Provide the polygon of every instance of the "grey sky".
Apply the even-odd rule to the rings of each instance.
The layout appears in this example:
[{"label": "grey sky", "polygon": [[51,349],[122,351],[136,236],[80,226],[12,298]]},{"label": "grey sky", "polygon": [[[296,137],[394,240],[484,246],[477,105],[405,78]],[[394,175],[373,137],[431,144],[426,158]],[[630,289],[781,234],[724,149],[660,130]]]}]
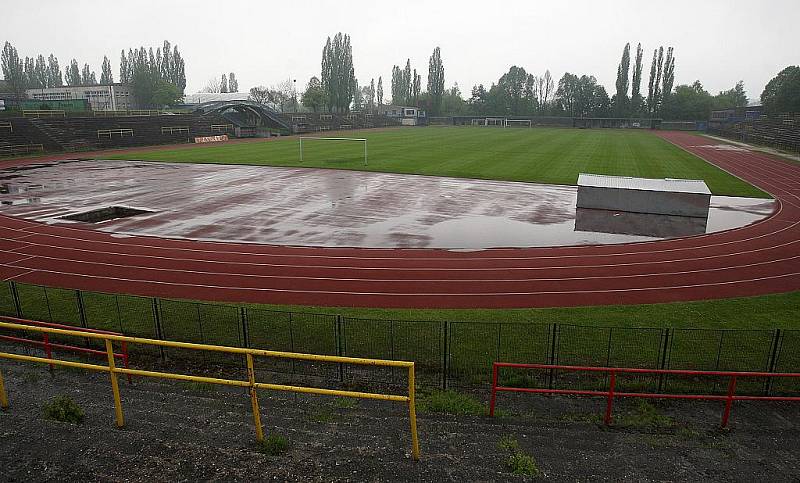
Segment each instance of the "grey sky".
[{"label": "grey sky", "polygon": [[165,38],[178,45],[186,62],[187,92],[198,92],[210,78],[232,71],[236,73],[241,91],[258,84],[270,85],[289,78],[297,79],[298,88],[303,88],[311,75],[319,75],[321,52],[327,37],[339,31],[351,34],[356,75],[362,86],[383,75],[386,97],[390,97],[391,65],[404,65],[407,57],[426,80],[428,57],[435,46],[441,46],[447,87],[456,81],[467,98],[472,85],[482,82],[487,87],[515,64],[538,76],[548,68],[556,80],[565,72],[594,75],[613,94],[617,66],[625,42],[641,42],[644,50],[643,91],[646,85],[652,50],[660,45],[676,47],[675,85],[700,80],[711,93],[730,88],[741,78],[751,99],[757,99],[769,79],[785,66],[800,64],[800,0],[740,1],[530,1],[429,1],[406,0],[401,2],[304,0],[295,2],[239,1],[108,1],[80,0],[64,1],[0,0],[0,40],[10,40],[18,49],[21,56],[54,53],[64,67],[74,56],[81,65],[87,61],[99,75],[103,54],[108,55],[117,77],[120,49],[143,45],[157,47]]}]

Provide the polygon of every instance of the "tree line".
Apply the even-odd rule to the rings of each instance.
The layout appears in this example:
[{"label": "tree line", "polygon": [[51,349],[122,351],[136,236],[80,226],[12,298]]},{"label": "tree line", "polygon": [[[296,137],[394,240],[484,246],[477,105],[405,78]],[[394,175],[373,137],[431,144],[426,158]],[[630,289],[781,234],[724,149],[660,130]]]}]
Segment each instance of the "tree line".
[{"label": "tree line", "polygon": [[[162,46],[156,49],[143,47],[121,51],[119,78],[119,82],[132,85],[137,100],[143,107],[153,107],[173,104],[182,98],[186,85],[185,64],[177,46],[172,47],[166,39]],[[65,86],[94,85],[107,85],[115,83],[110,61],[106,55],[102,58],[100,80],[87,62],[81,67],[76,59],[72,59],[64,68],[63,77],[57,58],[51,53],[46,60],[43,54],[32,57],[20,58],[17,50],[10,42],[5,42],[0,59],[4,78],[17,98],[25,98],[25,89],[49,88]]]}]

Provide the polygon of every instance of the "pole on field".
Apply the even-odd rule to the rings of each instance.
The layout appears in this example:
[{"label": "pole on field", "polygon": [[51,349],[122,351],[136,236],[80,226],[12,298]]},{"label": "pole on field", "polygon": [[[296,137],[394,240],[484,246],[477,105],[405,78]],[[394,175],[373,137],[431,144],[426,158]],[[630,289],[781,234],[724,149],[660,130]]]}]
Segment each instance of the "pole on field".
[{"label": "pole on field", "polygon": [[299,139],[300,157],[300,162],[303,162],[303,146],[302,141],[303,143],[303,139],[301,136]]}]

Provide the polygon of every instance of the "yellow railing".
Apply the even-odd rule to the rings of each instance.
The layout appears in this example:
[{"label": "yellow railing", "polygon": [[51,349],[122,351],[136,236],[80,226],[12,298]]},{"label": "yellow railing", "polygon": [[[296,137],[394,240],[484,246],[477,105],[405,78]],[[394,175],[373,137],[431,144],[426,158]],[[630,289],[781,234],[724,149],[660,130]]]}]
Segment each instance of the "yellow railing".
[{"label": "yellow railing", "polygon": [[[0,352],[0,358],[20,361],[59,365],[109,373],[114,400],[116,425],[121,428],[125,424],[117,378],[118,374],[215,384],[249,388],[254,422],[257,440],[262,441],[264,437],[260,416],[257,389],[368,399],[408,403],[412,448],[412,457],[419,459],[419,446],[416,422],[415,393],[415,362],[307,354],[168,341],[108,334],[100,334],[78,331],[0,322],[0,329],[45,333],[103,340],[108,356],[108,365],[100,365],[10,353]],[[374,366],[408,368],[408,395],[397,395],[328,389],[256,382],[254,368],[254,356],[299,360]],[[245,355],[247,366],[247,380],[216,378],[184,374],[121,368],[115,366],[113,342],[117,342]],[[6,409],[9,405],[2,374],[0,370],[0,407]]]}]

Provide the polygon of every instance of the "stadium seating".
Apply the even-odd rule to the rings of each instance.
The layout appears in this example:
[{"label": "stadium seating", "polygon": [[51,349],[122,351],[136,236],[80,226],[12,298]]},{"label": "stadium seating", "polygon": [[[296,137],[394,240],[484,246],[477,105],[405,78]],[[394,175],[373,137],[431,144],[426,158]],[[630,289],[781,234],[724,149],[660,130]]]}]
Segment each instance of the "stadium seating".
[{"label": "stadium seating", "polygon": [[735,119],[730,122],[718,121],[712,119],[709,123],[709,133],[735,140],[749,143],[774,147],[785,151],[800,152],[800,114],[785,114],[778,116],[770,117],[766,116],[750,119]]}]

